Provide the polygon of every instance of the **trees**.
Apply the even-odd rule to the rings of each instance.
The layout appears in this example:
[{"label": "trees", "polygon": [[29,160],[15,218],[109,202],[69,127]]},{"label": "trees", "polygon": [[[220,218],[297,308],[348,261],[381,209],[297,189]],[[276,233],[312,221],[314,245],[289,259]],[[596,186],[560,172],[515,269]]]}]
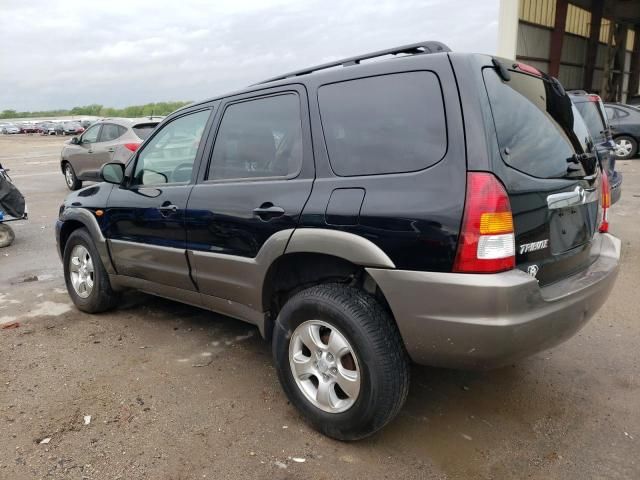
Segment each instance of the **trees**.
[{"label": "trees", "polygon": [[142,117],[154,115],[167,115],[179,108],[190,103],[185,101],[175,101],[171,102],[160,102],[129,106],[122,108],[105,107],[99,104],[93,104],[82,106],[77,106],[67,110],[57,110],[26,112],[19,112],[15,110],[7,109],[0,112],[0,119],[44,117],[65,116],[78,116],[82,115],[102,117]]}]

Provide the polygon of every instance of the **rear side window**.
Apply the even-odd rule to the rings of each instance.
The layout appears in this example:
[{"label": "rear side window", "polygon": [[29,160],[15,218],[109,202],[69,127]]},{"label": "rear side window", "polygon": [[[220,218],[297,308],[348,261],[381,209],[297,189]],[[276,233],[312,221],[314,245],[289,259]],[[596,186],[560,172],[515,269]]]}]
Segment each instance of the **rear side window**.
[{"label": "rear side window", "polygon": [[483,75],[489,98],[502,158],[510,166],[530,175],[540,178],[584,177],[585,172],[575,160],[575,154],[589,153],[591,149],[588,131],[581,117],[575,109],[568,95],[551,82],[536,76],[511,71],[511,80],[507,82],[501,80],[493,68],[484,68]]},{"label": "rear side window", "polygon": [[432,72],[420,71],[364,78],[326,85],[319,88],[318,97],[324,134],[332,170],[339,176],[371,175],[417,171],[428,167],[443,159],[447,149],[447,136],[445,112],[439,78]]},{"label": "rear side window", "polygon": [[232,104],[225,109],[214,145],[210,170],[208,176],[208,180],[222,180],[279,177],[292,177],[298,174],[301,168],[303,146],[299,96],[293,93],[260,98]]},{"label": "rear side window", "polygon": [[141,139],[144,140],[149,137],[157,125],[157,123],[153,124],[142,124],[134,126],[133,129],[134,133]]},{"label": "rear side window", "polygon": [[114,124],[103,124],[102,130],[101,132],[100,141],[105,142],[114,140],[120,137],[126,130],[125,128]]},{"label": "rear side window", "polygon": [[575,103],[575,106],[580,113],[588,129],[590,134],[594,141],[599,143],[605,140],[605,130],[606,128],[597,103],[589,101]]}]

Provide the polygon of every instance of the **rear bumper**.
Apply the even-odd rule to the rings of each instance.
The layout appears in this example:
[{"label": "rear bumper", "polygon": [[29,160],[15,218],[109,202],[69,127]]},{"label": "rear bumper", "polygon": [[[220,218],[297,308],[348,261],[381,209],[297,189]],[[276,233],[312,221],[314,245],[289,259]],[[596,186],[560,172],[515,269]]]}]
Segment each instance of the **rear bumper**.
[{"label": "rear bumper", "polygon": [[561,343],[577,332],[605,302],[617,276],[621,242],[610,234],[598,234],[593,242],[592,255],[596,260],[586,270],[550,285],[541,288],[536,279],[518,269],[497,274],[465,274],[405,271],[371,268],[367,269],[382,290],[394,314],[409,355],[416,363],[457,368],[493,368],[509,363]]}]

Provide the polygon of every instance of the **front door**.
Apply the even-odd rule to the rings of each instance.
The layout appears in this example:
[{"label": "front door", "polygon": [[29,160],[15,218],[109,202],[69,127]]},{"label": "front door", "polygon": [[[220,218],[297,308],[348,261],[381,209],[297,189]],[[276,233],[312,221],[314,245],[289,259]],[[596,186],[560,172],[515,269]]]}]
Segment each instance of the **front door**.
[{"label": "front door", "polygon": [[304,89],[291,86],[272,90],[268,93],[245,95],[226,100],[221,106],[216,137],[212,146],[210,164],[201,166],[200,181],[194,188],[189,199],[187,214],[187,247],[198,286],[203,294],[244,304],[255,310],[259,310],[255,293],[256,259],[275,256],[284,252],[288,238],[297,224],[303,207],[311,191],[314,175],[314,169],[308,120],[307,99]]},{"label": "front door", "polygon": [[194,169],[201,154],[200,138],[209,118],[211,109],[186,113],[164,124],[143,147],[136,156],[130,177],[122,187],[112,189],[106,214],[107,235],[113,260],[118,274],[143,279],[154,283],[186,290],[195,290],[190,274],[186,254],[185,211],[189,195],[193,186]]},{"label": "front door", "polygon": [[67,148],[69,149],[68,159],[74,169],[76,175],[81,179],[88,179],[86,175],[91,176],[89,172],[93,171],[93,148],[98,141],[101,125],[97,124],[86,130],[78,139],[78,144],[69,144]]}]

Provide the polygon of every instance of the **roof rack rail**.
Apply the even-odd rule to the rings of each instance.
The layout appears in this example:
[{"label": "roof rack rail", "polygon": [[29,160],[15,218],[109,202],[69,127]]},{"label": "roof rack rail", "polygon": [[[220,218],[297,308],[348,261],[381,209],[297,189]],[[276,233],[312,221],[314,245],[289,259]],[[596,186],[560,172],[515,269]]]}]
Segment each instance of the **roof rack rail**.
[{"label": "roof rack rail", "polygon": [[262,84],[308,74],[321,70],[332,68],[340,66],[344,67],[358,65],[361,61],[383,56],[405,54],[410,55],[451,52],[451,49],[446,45],[437,41],[425,41],[392,48],[346,58],[296,71],[291,72],[259,82],[256,85]]}]

